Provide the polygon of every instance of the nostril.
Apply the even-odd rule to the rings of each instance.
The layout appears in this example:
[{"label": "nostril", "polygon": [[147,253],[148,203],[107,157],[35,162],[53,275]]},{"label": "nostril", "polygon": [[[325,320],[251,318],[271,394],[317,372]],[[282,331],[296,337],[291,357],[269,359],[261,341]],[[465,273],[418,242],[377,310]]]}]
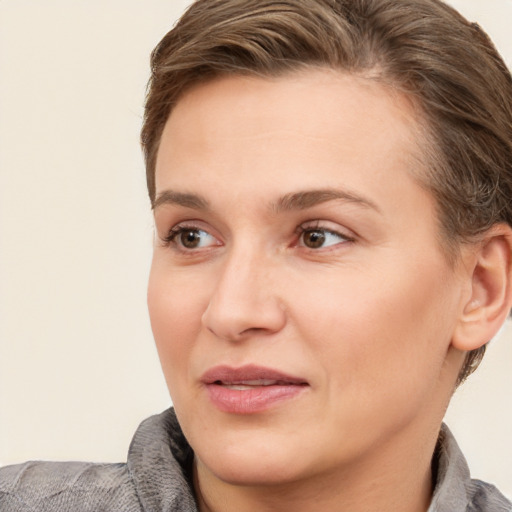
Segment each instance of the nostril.
[{"label": "nostril", "polygon": [[204,328],[220,339],[232,342],[237,342],[251,337],[268,335],[279,331],[286,324],[285,315],[282,309],[273,304],[266,302],[264,308],[258,307],[232,308],[227,312],[216,304],[210,304],[208,308],[203,315],[202,322]]}]

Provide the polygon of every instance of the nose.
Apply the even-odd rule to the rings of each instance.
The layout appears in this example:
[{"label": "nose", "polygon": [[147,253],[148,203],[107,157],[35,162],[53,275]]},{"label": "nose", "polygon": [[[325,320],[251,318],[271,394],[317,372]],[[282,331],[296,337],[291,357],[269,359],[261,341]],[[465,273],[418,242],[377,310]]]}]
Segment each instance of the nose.
[{"label": "nose", "polygon": [[226,258],[218,274],[213,291],[206,309],[202,317],[202,325],[218,338],[230,341],[240,341],[252,335],[266,335],[273,334],[281,330],[286,322],[286,312],[281,299],[275,263],[261,255],[251,255],[246,251],[241,251]]}]

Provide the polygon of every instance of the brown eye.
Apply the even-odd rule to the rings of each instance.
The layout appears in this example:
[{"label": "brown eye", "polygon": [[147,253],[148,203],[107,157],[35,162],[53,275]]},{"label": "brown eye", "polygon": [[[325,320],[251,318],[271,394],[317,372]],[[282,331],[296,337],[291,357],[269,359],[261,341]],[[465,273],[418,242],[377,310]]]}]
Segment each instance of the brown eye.
[{"label": "brown eye", "polygon": [[191,229],[186,229],[181,232],[179,236],[180,242],[183,246],[189,249],[193,249],[198,247],[201,242],[201,233],[199,230]]},{"label": "brown eye", "polygon": [[306,247],[309,249],[322,249],[335,246],[353,241],[353,238],[331,230],[319,227],[313,228],[301,228],[301,231],[299,245]]},{"label": "brown eye", "polygon": [[325,242],[326,238],[325,233],[319,230],[310,230],[304,232],[303,237],[303,242],[306,247],[314,249],[322,247]]},{"label": "brown eye", "polygon": [[174,245],[184,250],[189,250],[202,249],[220,244],[218,240],[212,235],[206,231],[199,228],[183,226],[178,225],[172,229],[168,237],[164,240],[168,246]]}]

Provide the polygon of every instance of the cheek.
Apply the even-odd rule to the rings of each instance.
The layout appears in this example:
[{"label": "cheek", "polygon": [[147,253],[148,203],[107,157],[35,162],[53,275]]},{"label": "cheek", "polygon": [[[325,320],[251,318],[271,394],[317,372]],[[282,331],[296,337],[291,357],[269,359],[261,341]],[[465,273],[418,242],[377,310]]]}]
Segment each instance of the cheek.
[{"label": "cheek", "polygon": [[302,337],[310,340],[309,358],[321,365],[322,380],[327,390],[323,407],[325,417],[333,418],[332,425],[337,436],[341,430],[343,438],[352,439],[355,445],[369,433],[361,425],[372,425],[383,434],[393,432],[401,425],[405,425],[437,405],[438,387],[449,343],[453,302],[440,281],[432,283],[432,275],[426,276],[415,269],[416,274],[408,274],[409,278],[390,281],[379,276],[346,278],[326,288],[327,300],[307,294],[301,306],[306,319],[316,318],[315,322],[302,323]]},{"label": "cheek", "polygon": [[[180,276],[174,272],[169,272],[165,267],[154,261],[151,270],[148,288],[148,309],[154,338],[163,371],[169,388],[175,383],[182,380],[187,370],[191,351],[195,340],[201,327],[202,306],[203,302],[189,285],[184,288],[180,281]],[[189,287],[191,292],[186,293]]]},{"label": "cheek", "polygon": [[352,271],[332,276],[314,291],[295,294],[296,311],[303,338],[310,340],[310,350],[318,357],[322,357],[322,363],[332,382],[343,389],[356,383],[372,393],[375,388],[382,387],[384,381],[399,388],[405,381],[413,385],[425,378],[434,378],[435,372],[440,370],[450,342],[457,303],[454,287],[450,285],[450,273],[437,263],[416,261],[412,264],[395,258],[394,265],[381,266],[377,272]]}]

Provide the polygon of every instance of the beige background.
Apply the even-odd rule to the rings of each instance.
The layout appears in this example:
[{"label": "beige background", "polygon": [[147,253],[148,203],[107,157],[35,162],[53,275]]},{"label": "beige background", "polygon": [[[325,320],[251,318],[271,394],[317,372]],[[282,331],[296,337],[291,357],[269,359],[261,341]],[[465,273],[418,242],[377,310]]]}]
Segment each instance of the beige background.
[{"label": "beige background", "polygon": [[[1,0],[0,9],[0,463],[8,463],[30,459],[80,459],[102,461],[124,461],[129,441],[140,420],[170,404],[155,352],[145,306],[145,288],[151,252],[152,223],[144,188],[144,172],[138,142],[149,52],[189,2],[184,0]],[[510,397],[512,386],[512,329],[509,324],[498,341],[493,344],[481,370],[457,393],[447,418],[469,458],[474,475],[495,482],[512,497],[512,412]],[[491,34],[508,62],[512,65],[512,0],[460,0],[452,2]]]}]

